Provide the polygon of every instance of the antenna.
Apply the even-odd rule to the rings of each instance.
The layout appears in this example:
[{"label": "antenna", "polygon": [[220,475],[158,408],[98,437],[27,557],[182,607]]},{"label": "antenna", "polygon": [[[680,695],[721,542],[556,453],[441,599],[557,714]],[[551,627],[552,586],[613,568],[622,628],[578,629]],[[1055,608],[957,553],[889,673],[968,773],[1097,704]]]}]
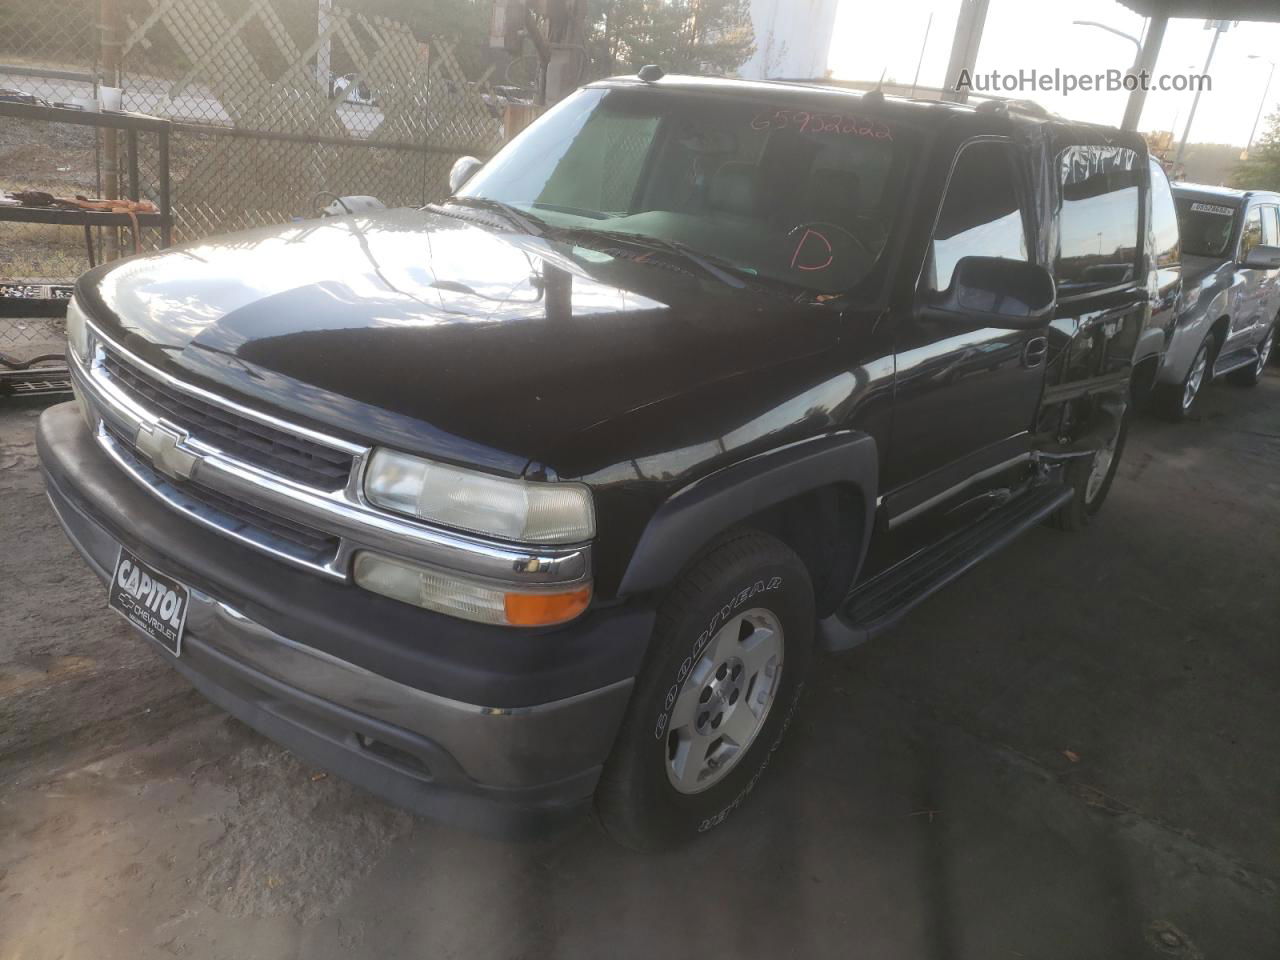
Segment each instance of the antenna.
[{"label": "antenna", "polygon": [[875,88],[863,95],[863,101],[882,102],[884,99],[883,84],[885,76],[887,72],[887,66],[882,71]]}]

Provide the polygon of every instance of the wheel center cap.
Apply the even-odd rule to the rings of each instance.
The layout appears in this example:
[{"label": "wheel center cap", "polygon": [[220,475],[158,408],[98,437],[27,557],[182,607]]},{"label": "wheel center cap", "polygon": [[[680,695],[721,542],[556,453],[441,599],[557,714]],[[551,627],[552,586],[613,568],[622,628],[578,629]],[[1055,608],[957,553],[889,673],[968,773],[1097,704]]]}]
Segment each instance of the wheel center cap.
[{"label": "wheel center cap", "polygon": [[699,734],[706,736],[715,735],[729,715],[733,712],[742,695],[743,666],[735,657],[730,660],[720,664],[704,687],[700,699],[700,707],[694,724]]}]

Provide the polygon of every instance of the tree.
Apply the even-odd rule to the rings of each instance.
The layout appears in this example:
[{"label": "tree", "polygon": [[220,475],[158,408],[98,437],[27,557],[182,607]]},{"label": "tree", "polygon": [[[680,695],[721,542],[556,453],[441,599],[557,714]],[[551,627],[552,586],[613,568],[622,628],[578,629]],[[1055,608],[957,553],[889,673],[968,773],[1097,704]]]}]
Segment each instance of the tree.
[{"label": "tree", "polygon": [[602,76],[628,71],[653,62],[674,73],[732,73],[755,53],[754,34],[748,0],[592,0],[590,16],[592,27],[588,46],[594,74]]},{"label": "tree", "polygon": [[1248,159],[1241,162],[1236,168],[1232,176],[1232,185],[1240,188],[1251,189],[1280,190],[1280,109],[1267,116],[1267,126],[1263,136],[1250,151]]},{"label": "tree", "polygon": [[453,51],[466,73],[477,76],[491,59],[488,53],[488,34],[492,6],[489,0],[335,0],[335,4],[342,7],[380,15],[405,24],[422,40],[437,36],[458,41]]}]

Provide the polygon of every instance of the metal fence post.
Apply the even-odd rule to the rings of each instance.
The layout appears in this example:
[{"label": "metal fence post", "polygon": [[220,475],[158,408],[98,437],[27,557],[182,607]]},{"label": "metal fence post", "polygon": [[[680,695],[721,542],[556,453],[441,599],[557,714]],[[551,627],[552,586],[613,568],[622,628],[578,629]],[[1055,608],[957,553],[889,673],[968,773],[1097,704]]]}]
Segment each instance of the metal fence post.
[{"label": "metal fence post", "polygon": [[[119,29],[119,0],[99,0],[99,59],[102,66],[102,80],[114,87],[121,87],[121,35]],[[116,199],[119,195],[119,152],[118,131],[104,128],[101,132],[104,170],[103,194],[106,199]],[[110,257],[120,256],[120,239],[118,230],[112,228],[109,232]]]}]

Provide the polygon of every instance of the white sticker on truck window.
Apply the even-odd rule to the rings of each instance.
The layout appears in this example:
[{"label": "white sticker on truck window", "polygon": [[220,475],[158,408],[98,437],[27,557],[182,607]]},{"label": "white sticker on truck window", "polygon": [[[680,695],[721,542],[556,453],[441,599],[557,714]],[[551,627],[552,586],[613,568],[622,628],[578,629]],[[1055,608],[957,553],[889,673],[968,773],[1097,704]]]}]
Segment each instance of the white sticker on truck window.
[{"label": "white sticker on truck window", "polygon": [[1212,214],[1222,216],[1231,216],[1235,213],[1232,208],[1200,202],[1193,202],[1190,209],[1194,212],[1199,212]]}]

